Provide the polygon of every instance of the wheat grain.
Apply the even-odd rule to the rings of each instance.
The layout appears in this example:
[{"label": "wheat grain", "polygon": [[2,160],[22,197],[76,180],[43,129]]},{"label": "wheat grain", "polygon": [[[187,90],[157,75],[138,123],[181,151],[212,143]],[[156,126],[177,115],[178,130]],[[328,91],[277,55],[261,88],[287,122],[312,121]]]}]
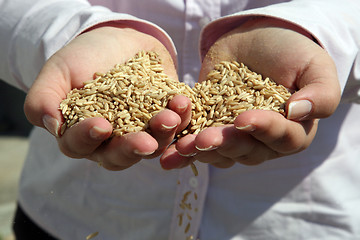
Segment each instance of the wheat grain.
[{"label": "wheat grain", "polygon": [[[252,71],[242,63],[222,61],[214,67],[214,69],[207,75],[207,79],[201,83],[196,83],[193,89],[192,98],[193,105],[192,110],[192,120],[188,126],[178,137],[180,138],[185,135],[191,133],[196,134],[208,127],[219,126],[227,124],[232,124],[238,115],[245,111],[253,109],[262,109],[275,111],[285,115],[285,103],[292,94],[283,86],[277,84],[269,78],[263,79],[261,75]],[[200,117],[205,115],[205,121]]]},{"label": "wheat grain", "polygon": [[191,161],[190,165],[194,175],[197,176],[198,176],[198,171],[195,164],[192,162]]},{"label": "wheat grain", "polygon": [[95,117],[102,117],[108,120],[112,124],[113,128],[112,136],[121,136],[130,132],[147,130],[149,120],[161,110],[165,108],[170,100],[177,94],[184,94],[189,97],[192,94],[184,84],[171,80],[163,73],[163,69],[158,55],[152,52],[140,52],[133,58],[128,61],[124,64],[118,64],[112,69],[104,74],[96,72],[94,80],[84,82],[84,86],[79,89],[73,89],[60,104],[60,109],[64,118],[64,122],[61,128],[61,133],[78,122],[85,119]]},{"label": "wheat grain", "polygon": [[88,240],[92,239],[98,235],[99,233],[100,232],[96,232],[89,234],[86,238],[86,240]]},{"label": "wheat grain", "polygon": [[242,63],[223,61],[216,65],[212,71],[207,75],[207,79],[201,83],[196,83],[193,89],[183,83],[172,80],[164,73],[159,56],[155,53],[142,51],[123,64],[118,64],[106,73],[96,73],[94,80],[84,82],[84,86],[79,89],[73,89],[60,104],[60,109],[65,121],[61,128],[61,135],[68,128],[85,119],[95,117],[102,117],[108,120],[113,126],[112,136],[121,136],[127,133],[137,131],[148,131],[148,123],[152,117],[165,108],[170,100],[176,95],[180,94],[188,97],[192,102],[192,119],[187,127],[176,137],[181,137],[187,134],[196,134],[208,127],[219,126],[226,124],[231,124],[238,115],[247,110],[256,109],[272,110],[285,115],[284,105],[291,95],[287,89],[268,78],[263,79],[262,75],[255,73]]}]

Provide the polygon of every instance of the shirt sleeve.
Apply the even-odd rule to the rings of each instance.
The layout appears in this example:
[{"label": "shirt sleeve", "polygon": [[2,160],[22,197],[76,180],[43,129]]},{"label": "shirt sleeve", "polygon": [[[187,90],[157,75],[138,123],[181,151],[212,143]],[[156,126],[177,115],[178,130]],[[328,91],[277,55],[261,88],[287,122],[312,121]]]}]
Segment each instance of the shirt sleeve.
[{"label": "shirt sleeve", "polygon": [[259,16],[270,17],[280,19],[303,29],[313,36],[316,40],[329,54],[335,62],[337,68],[338,76],[343,93],[342,102],[355,102],[360,103],[360,56],[359,52],[360,44],[360,20],[359,16],[360,8],[360,1],[348,0],[339,1],[335,0],[321,1],[323,0],[295,0],[289,2],[271,5],[266,7],[249,10],[220,18],[207,25],[202,32],[200,43],[200,50],[201,56],[205,55],[209,48],[221,35],[234,28],[239,26],[251,17]]},{"label": "shirt sleeve", "polygon": [[29,89],[47,59],[75,37],[87,29],[101,23],[119,21],[130,25],[138,30],[156,37],[168,50],[176,63],[176,51],[172,41],[165,31],[154,24],[127,14],[119,13],[115,13],[106,8],[99,6],[91,6],[86,0],[33,0],[29,1],[17,0],[0,0],[0,57],[0,78],[12,85],[25,91]]}]

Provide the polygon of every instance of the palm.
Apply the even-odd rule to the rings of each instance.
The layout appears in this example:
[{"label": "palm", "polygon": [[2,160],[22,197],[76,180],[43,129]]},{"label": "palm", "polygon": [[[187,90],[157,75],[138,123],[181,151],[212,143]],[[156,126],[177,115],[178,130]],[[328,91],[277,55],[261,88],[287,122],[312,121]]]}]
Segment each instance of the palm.
[{"label": "palm", "polygon": [[[72,41],[48,60],[28,94],[25,106],[25,111],[29,120],[35,125],[49,128],[48,124],[44,124],[44,116],[51,116],[53,132],[50,130],[55,136],[59,129],[57,122],[61,122],[62,117],[58,108],[61,101],[71,89],[82,87],[84,82],[93,79],[94,72],[105,72],[112,68],[115,64],[122,63],[131,58],[141,50],[157,52],[162,60],[165,72],[173,79],[177,79],[175,67],[170,55],[164,46],[155,38],[132,29],[102,27],[83,34]],[[102,144],[111,134],[112,128],[109,122],[102,118],[87,119],[66,131],[64,135],[58,138],[59,146],[63,153],[73,158],[86,158],[103,163],[106,168],[113,170],[120,170],[128,167],[139,161],[143,157],[151,157],[159,154],[171,141],[177,129],[167,129],[162,125],[183,127],[189,117],[189,111],[177,112],[179,105],[190,105],[189,100],[179,97],[169,103],[175,111],[165,110],[151,120],[150,125],[153,135],[151,136],[145,132],[133,134],[123,137],[114,138],[106,144]]]},{"label": "palm", "polygon": [[76,38],[67,46],[60,51],[55,55],[56,59],[53,61],[58,61],[58,65],[67,68],[60,71],[64,72],[65,71],[69,73],[66,80],[70,83],[67,85],[73,88],[82,86],[84,81],[92,79],[95,72],[105,72],[112,68],[115,64],[122,63],[135,56],[135,54],[142,50],[145,50],[157,52],[163,60],[164,69],[172,78],[177,79],[176,70],[169,54],[162,44],[152,37],[132,29],[121,29],[121,33],[117,35],[108,33],[114,30],[101,28],[83,34]]},{"label": "palm", "polygon": [[[169,163],[181,166],[193,160],[197,160],[220,167],[230,167],[236,162],[251,165],[281,156],[292,154],[305,149],[311,142],[315,135],[317,127],[317,118],[329,116],[335,109],[339,101],[339,85],[337,80],[335,67],[331,59],[322,48],[307,37],[292,30],[282,28],[283,22],[267,19],[250,22],[222,36],[210,49],[204,59],[199,81],[203,81],[214,65],[223,60],[242,62],[252,70],[272,79],[288,88],[296,91],[287,102],[295,102],[305,99],[312,103],[311,112],[305,114],[294,111],[286,117],[297,121],[288,120],[276,112],[253,110],[242,113],[236,119],[234,125],[207,129],[195,136],[189,136],[177,142],[176,149],[180,155],[175,153],[175,148],[171,148],[163,155],[162,162],[165,167]],[[187,156],[197,153],[191,160]],[[206,149],[204,152],[198,149]]]}]

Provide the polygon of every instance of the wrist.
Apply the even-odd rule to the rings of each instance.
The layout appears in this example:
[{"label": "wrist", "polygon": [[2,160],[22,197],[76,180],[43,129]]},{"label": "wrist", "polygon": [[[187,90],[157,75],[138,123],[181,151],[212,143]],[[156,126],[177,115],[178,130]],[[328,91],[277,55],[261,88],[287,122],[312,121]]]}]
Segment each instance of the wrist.
[{"label": "wrist", "polygon": [[246,22],[239,27],[240,29],[243,28],[251,28],[249,29],[263,28],[272,27],[286,29],[296,32],[308,38],[316,43],[318,43],[316,39],[311,35],[312,34],[299,25],[296,24],[282,19],[271,17],[260,16],[256,16],[256,17],[249,18]]},{"label": "wrist", "polygon": [[201,35],[200,44],[201,48],[200,49],[201,59],[203,59],[210,48],[215,42],[225,35],[232,31],[236,29],[243,29],[247,25],[252,27],[252,29],[268,27],[272,26],[284,29],[288,29],[303,35],[312,41],[321,46],[315,37],[307,30],[300,25],[290,21],[272,16],[254,15],[251,14],[246,16],[240,15],[229,16],[218,19],[208,25],[203,31]]},{"label": "wrist", "polygon": [[174,63],[177,65],[177,53],[174,45],[172,40],[166,32],[156,25],[144,20],[138,19],[140,20],[126,20],[110,21],[97,24],[88,28],[84,31],[81,34],[98,29],[105,28],[132,29],[144,34],[149,35],[153,37],[163,44],[167,50],[169,52]]}]

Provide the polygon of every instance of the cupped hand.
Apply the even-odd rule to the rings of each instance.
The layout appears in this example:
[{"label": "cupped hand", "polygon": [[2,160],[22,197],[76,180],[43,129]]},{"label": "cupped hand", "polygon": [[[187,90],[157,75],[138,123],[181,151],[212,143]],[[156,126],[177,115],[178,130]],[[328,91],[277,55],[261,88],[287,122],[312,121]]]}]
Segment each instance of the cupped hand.
[{"label": "cupped hand", "polygon": [[161,159],[162,166],[167,169],[183,167],[196,160],[222,168],[230,167],[236,163],[241,163],[247,165],[256,165],[268,160],[297,153],[307,148],[311,143],[317,131],[318,119],[330,116],[335,110],[340,100],[340,88],[334,63],[329,55],[303,30],[279,20],[268,18],[259,18],[252,20],[224,35],[215,42],[206,55],[203,61],[199,81],[203,81],[216,64],[224,60],[242,62],[254,71],[272,79],[290,89],[295,91],[286,104],[286,118],[279,113],[263,110],[251,110],[240,114],[235,120],[234,124],[221,127],[212,127],[204,130],[197,135],[189,135],[181,139],[164,153]]},{"label": "cupped hand", "polygon": [[66,130],[64,134],[60,136],[60,128],[63,120],[59,107],[60,103],[71,89],[83,87],[83,82],[93,79],[95,72],[106,72],[116,64],[123,63],[140,51],[153,51],[159,54],[165,72],[171,78],[177,80],[177,76],[175,66],[169,53],[166,49],[158,40],[151,36],[125,26],[104,26],[90,30],[80,35],[63,48],[54,54],[45,64],[27,95],[24,107],[25,113],[28,119],[32,124],[45,128],[57,138],[60,149],[66,155],[73,158],[86,158],[100,163],[108,170],[121,170],[129,167],[144,158],[151,158],[160,154],[171,142],[176,132],[185,127],[189,121],[191,105],[190,100],[182,96],[174,97],[167,108],[152,118],[149,125],[152,135],[145,132],[132,133],[119,137],[109,138],[112,132],[112,126],[108,121],[102,118],[87,119]]}]

